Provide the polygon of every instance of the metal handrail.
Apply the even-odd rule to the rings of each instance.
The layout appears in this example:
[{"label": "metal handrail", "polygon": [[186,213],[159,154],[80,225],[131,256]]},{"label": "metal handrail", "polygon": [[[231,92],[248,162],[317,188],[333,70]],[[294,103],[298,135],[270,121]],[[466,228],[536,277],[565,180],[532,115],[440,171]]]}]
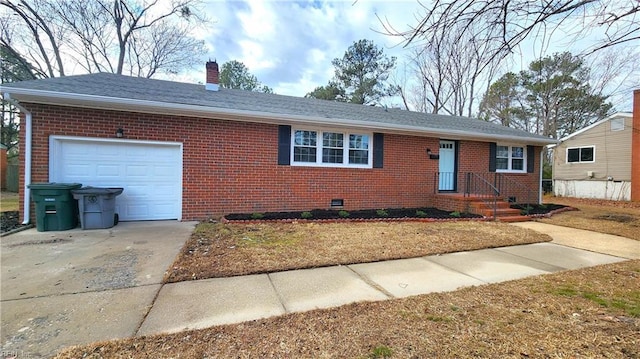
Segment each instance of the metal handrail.
[{"label": "metal handrail", "polygon": [[[509,200],[514,192],[516,192],[513,188],[517,188],[517,192],[521,193],[525,193],[525,202],[519,201],[515,201],[511,203],[518,204],[523,204],[526,206],[524,210],[528,216],[530,209],[531,209],[529,205],[538,202],[535,198],[536,194],[530,187],[509,178],[505,176],[500,176],[502,177],[501,182],[502,185],[501,192],[505,194]],[[513,196],[517,199],[519,197]]]},{"label": "metal handrail", "polygon": [[494,184],[493,184],[484,177],[476,173],[468,172],[466,175],[466,180],[464,196],[468,197],[472,194],[479,197],[484,202],[489,204],[493,210],[493,219],[495,220],[497,216],[497,202],[501,192],[495,184],[497,182],[498,176],[494,177]]},{"label": "metal handrail", "polygon": [[[468,172],[465,174],[464,193],[465,197],[475,196],[488,205],[493,209],[493,216],[496,220],[497,212],[497,205],[498,199],[509,200],[515,198],[517,199],[511,203],[524,205],[525,214],[529,214],[530,210],[529,204],[536,203],[536,192],[526,185],[521,183],[506,176],[502,173],[490,172],[480,173]],[[443,175],[451,175],[448,173],[434,172],[434,193],[438,193],[442,190],[439,189],[440,177]],[[519,195],[525,193],[524,197]]]}]

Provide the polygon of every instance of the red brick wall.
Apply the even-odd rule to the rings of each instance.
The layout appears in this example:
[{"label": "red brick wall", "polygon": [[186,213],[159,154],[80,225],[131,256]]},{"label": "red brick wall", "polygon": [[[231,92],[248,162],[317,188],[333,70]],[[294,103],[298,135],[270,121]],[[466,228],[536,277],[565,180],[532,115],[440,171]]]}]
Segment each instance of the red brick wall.
[{"label": "red brick wall", "polygon": [[638,89],[634,90],[633,111],[633,119],[632,123],[633,127],[632,136],[632,144],[631,185],[631,201],[640,201],[640,89]]},{"label": "red brick wall", "polygon": [[[537,204],[538,200],[538,191],[540,184],[540,153],[543,148],[538,146],[534,148],[535,158],[528,158],[527,161],[534,161],[534,173],[502,173],[501,175],[506,179],[503,183],[503,187],[510,192],[509,196],[515,196],[518,201],[523,202],[526,197],[528,202],[533,201],[527,199],[532,196]],[[489,166],[488,162],[489,154],[489,144],[480,142],[461,142],[459,144],[459,153],[458,186],[459,192],[463,192],[465,183],[465,174],[469,172],[476,173],[485,174],[489,172]],[[535,197],[530,191],[531,188],[535,193]]]},{"label": "red brick wall", "polygon": [[[411,207],[428,206],[433,191],[434,172],[438,171],[438,160],[428,160],[426,148],[438,149],[439,139],[388,134],[384,138],[384,168],[373,169],[326,168],[277,165],[277,152],[278,126],[245,122],[123,112],[33,104],[24,104],[33,113],[33,149],[32,182],[48,181],[48,166],[49,136],[54,135],[115,138],[116,128],[124,128],[126,139],[183,142],[183,220],[201,219],[233,212],[254,212],[304,210],[329,207],[331,199],[338,198],[344,199],[345,209]],[[460,157],[460,172],[472,170],[488,171],[488,143],[460,142],[460,153],[469,153]]]},{"label": "red brick wall", "polygon": [[[493,175],[489,173],[489,143],[468,141],[461,141],[458,143],[459,149],[458,176],[457,181],[458,189],[457,193],[464,193],[466,182],[466,175],[468,172],[487,175],[492,182]],[[533,159],[528,158],[527,161],[534,161],[534,173],[503,173],[501,174],[505,179],[503,186],[506,196],[514,196],[518,202],[529,202],[538,203],[539,197],[540,175],[540,153],[543,148],[538,146],[534,148],[535,158]],[[468,203],[455,197],[439,196],[434,196],[431,201],[434,206],[444,210],[465,212],[469,210]]]}]

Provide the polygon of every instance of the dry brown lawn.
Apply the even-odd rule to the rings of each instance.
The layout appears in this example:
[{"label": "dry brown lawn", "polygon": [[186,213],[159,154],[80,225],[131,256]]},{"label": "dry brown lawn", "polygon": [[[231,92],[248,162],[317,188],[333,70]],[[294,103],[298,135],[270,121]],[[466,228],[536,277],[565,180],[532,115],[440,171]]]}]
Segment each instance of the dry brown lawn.
[{"label": "dry brown lawn", "polygon": [[2,191],[0,194],[0,212],[13,211],[18,211],[19,198],[18,193],[8,192]]},{"label": "dry brown lawn", "polygon": [[514,245],[551,241],[550,237],[536,232],[502,223],[462,221],[458,222],[377,222],[327,223],[277,223],[243,224],[200,223],[165,276],[165,281],[169,282],[270,272],[286,270],[378,261]]},{"label": "dry brown lawn", "polygon": [[510,282],[463,289],[454,292],[431,294],[379,302],[358,303],[337,308],[292,314],[261,320],[165,335],[161,335],[98,343],[69,349],[59,354],[57,358],[369,358],[634,358],[640,357],[640,261],[636,260],[579,270],[534,277]]},{"label": "dry brown lawn", "polygon": [[541,219],[541,221],[547,223],[617,235],[637,240],[640,240],[640,202],[613,201],[569,198],[563,197],[553,197],[549,196],[544,199],[544,203],[551,203],[560,204],[577,208],[579,211],[570,211],[557,214],[549,218]]}]

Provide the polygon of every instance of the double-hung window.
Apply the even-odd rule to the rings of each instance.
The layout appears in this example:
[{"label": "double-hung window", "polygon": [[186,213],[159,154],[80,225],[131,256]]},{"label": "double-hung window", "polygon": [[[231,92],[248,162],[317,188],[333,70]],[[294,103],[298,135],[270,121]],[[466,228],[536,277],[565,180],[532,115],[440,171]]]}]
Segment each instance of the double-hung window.
[{"label": "double-hung window", "polygon": [[524,146],[503,145],[499,144],[496,147],[496,171],[501,172],[526,172],[526,152]]},{"label": "double-hung window", "polygon": [[292,165],[315,166],[347,167],[372,168],[372,135],[368,133],[350,132],[337,131],[333,130],[295,129],[292,133]]},{"label": "double-hung window", "polygon": [[594,162],[595,146],[584,146],[586,147],[570,148],[567,149],[567,163],[581,163],[588,162],[586,163]]}]

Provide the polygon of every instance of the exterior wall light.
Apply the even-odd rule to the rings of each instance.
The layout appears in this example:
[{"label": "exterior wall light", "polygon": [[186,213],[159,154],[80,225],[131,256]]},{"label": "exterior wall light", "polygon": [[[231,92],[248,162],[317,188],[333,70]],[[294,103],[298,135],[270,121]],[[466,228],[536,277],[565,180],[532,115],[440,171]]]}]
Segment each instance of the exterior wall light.
[{"label": "exterior wall light", "polygon": [[116,137],[118,138],[122,138],[124,135],[124,130],[122,128],[118,128],[116,131]]}]

